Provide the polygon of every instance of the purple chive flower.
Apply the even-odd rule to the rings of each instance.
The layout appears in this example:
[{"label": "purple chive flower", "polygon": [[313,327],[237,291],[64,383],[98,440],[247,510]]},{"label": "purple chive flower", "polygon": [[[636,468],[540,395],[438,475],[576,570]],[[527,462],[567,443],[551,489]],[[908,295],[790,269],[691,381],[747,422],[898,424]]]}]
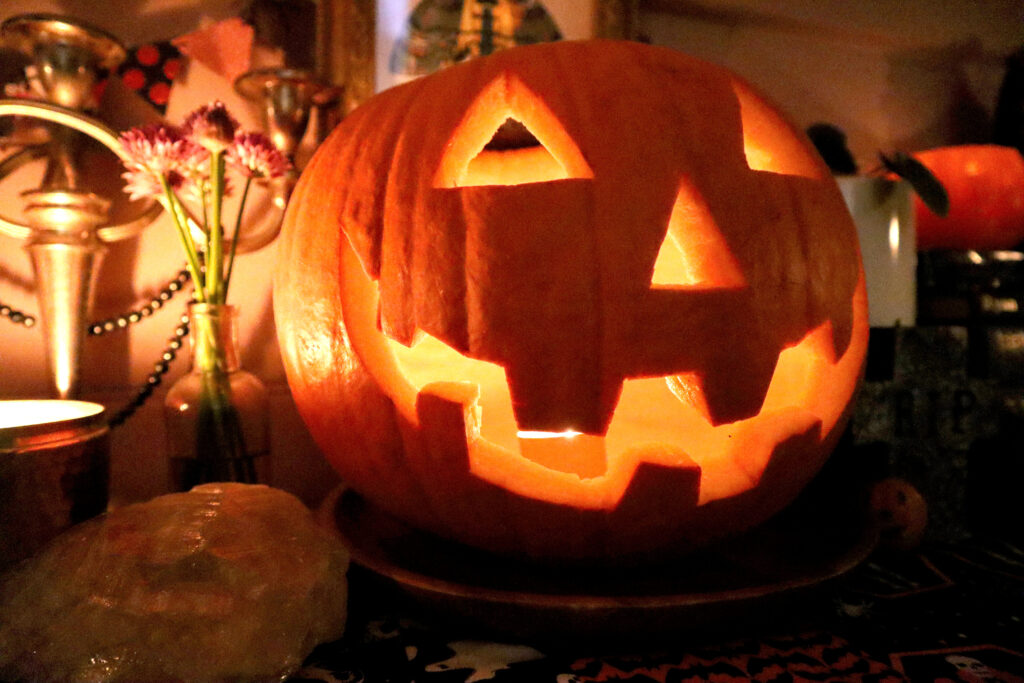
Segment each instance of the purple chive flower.
[{"label": "purple chive flower", "polygon": [[183,127],[185,135],[212,153],[222,152],[231,145],[240,124],[228,111],[224,103],[218,100],[197,109],[186,117]]},{"label": "purple chive flower", "polygon": [[129,169],[145,170],[157,177],[166,175],[172,171],[184,172],[187,167],[194,166],[201,157],[206,155],[204,151],[182,135],[179,129],[163,124],[154,124],[128,130],[120,135],[120,141],[126,157],[125,164]]},{"label": "purple chive flower", "polygon": [[[129,194],[131,200],[135,200],[151,198],[158,198],[163,196],[164,190],[159,178],[149,171],[144,169],[131,169],[124,172],[122,176],[126,183],[123,191]],[[165,176],[169,187],[173,190],[179,190],[184,183],[184,177],[177,171],[171,170]]]},{"label": "purple chive flower", "polygon": [[226,159],[229,164],[248,178],[274,178],[282,176],[291,169],[291,164],[288,160],[274,145],[266,135],[258,132],[244,132],[236,135],[232,146],[228,148]]},{"label": "purple chive flower", "polygon": [[179,188],[186,178],[196,174],[208,156],[205,150],[184,137],[179,129],[162,123],[127,130],[119,138],[125,158],[124,163],[126,171],[123,175],[127,183],[125,190],[134,199],[159,196],[163,193],[160,179],[165,179],[173,190]]}]

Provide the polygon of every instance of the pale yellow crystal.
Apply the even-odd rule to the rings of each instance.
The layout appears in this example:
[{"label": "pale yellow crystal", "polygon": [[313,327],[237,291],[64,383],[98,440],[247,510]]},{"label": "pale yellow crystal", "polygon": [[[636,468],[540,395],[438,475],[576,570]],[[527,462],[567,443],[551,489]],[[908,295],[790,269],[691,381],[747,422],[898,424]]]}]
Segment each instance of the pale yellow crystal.
[{"label": "pale yellow crystal", "polygon": [[189,681],[279,681],[295,670],[316,644],[340,638],[345,628],[348,558],[340,542],[316,525],[309,510],[294,495],[262,485],[210,484],[120,509],[67,531],[39,555],[16,568],[0,584],[0,679],[40,681]]}]

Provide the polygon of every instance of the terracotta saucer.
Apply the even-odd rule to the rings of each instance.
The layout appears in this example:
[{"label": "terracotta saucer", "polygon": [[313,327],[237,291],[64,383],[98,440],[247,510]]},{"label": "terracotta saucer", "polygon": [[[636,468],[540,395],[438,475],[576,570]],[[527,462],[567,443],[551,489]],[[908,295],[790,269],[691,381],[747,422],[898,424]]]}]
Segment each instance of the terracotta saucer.
[{"label": "terracotta saucer", "polygon": [[638,566],[607,567],[597,563],[562,567],[532,564],[494,555],[418,531],[371,505],[351,489],[342,487],[332,492],[318,511],[322,522],[341,536],[355,564],[386,580],[430,614],[483,628],[492,634],[538,642],[600,641],[610,639],[635,641],[668,634],[713,634],[732,631],[735,625],[771,624],[811,604],[821,605],[821,588],[865,560],[877,543],[877,532],[859,522],[859,515],[785,514],[740,537],[698,552]]}]

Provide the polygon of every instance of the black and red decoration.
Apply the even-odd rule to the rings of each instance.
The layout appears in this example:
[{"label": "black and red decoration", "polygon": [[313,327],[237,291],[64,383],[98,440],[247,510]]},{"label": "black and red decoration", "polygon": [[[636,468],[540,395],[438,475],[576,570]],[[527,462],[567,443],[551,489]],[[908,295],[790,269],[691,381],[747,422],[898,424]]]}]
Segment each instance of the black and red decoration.
[{"label": "black and red decoration", "polygon": [[162,114],[166,111],[172,85],[183,69],[185,57],[170,41],[162,41],[143,44],[129,50],[127,58],[118,70],[118,76],[126,87],[140,95]]}]

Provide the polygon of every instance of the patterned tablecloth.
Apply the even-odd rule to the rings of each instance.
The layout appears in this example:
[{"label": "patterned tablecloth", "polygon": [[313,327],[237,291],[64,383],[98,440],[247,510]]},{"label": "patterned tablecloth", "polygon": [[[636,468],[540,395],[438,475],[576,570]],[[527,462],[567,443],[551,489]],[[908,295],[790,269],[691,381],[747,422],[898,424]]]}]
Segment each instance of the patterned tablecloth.
[{"label": "patterned tablecloth", "polygon": [[561,646],[557,643],[496,642],[473,626],[439,622],[429,615],[414,616],[413,608],[359,569],[352,573],[350,624],[344,639],[318,647],[291,681],[364,682],[474,683],[478,681],[526,681],[564,683],[599,681],[663,682],[724,681],[1024,681],[1024,544],[978,539],[965,542],[931,546],[916,554],[879,550],[865,562],[815,596],[813,609],[783,614],[757,628],[737,624],[734,633],[713,639],[664,633],[648,644],[616,648],[614,644]]}]

